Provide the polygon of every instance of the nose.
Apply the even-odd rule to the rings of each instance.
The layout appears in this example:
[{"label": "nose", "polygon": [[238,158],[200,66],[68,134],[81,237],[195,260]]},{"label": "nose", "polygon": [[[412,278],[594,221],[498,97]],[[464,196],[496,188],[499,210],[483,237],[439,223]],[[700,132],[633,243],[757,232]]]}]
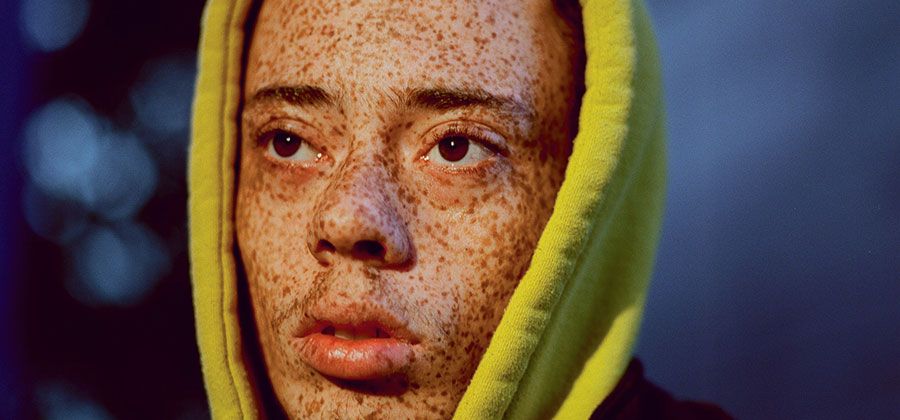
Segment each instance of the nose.
[{"label": "nose", "polygon": [[395,200],[388,192],[389,180],[385,169],[377,167],[345,167],[336,182],[324,191],[314,210],[312,231],[308,241],[309,249],[319,262],[326,265],[334,263],[336,258],[343,257],[361,261],[370,266],[401,266],[409,261],[412,253],[408,231],[394,204]]}]

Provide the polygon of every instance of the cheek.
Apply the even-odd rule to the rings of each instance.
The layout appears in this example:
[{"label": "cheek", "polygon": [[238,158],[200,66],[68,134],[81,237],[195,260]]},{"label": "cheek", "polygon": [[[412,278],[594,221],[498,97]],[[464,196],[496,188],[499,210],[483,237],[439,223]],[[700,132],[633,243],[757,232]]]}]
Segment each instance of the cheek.
[{"label": "cheek", "polygon": [[275,268],[288,269],[291,261],[298,260],[297,256],[306,251],[304,240],[309,223],[312,200],[308,199],[315,193],[311,181],[315,174],[315,169],[305,168],[297,169],[279,168],[261,156],[249,156],[245,155],[241,163],[241,171],[239,179],[236,208],[236,227],[240,249],[249,251],[262,259],[251,258],[252,262],[258,262],[269,271]]},{"label": "cheek", "polygon": [[[283,335],[287,311],[299,294],[303,293],[302,286],[307,283],[300,281],[311,276],[311,270],[306,258],[308,251],[305,246],[305,236],[308,212],[303,209],[305,203],[295,197],[288,200],[284,187],[276,177],[263,177],[250,166],[239,178],[235,219],[235,226],[240,254],[250,288],[252,303],[262,339]],[[263,348],[275,349],[279,346],[270,345]]]},{"label": "cheek", "polygon": [[477,362],[477,350],[486,346],[509,298],[529,263],[539,235],[549,214],[549,208],[535,204],[535,190],[530,183],[537,179],[523,180],[521,174],[512,173],[503,182],[492,186],[489,190],[482,189],[464,194],[472,205],[439,210],[429,204],[427,211],[421,210],[420,224],[422,228],[416,231],[418,247],[422,256],[421,269],[431,273],[435,279],[446,283],[436,287],[444,293],[439,300],[449,313],[442,317],[452,333],[451,340],[469,349],[463,357],[473,363]]},{"label": "cheek", "polygon": [[478,306],[470,308],[469,322],[485,325],[487,337],[493,331],[506,304],[528,267],[540,236],[552,211],[553,203],[562,179],[562,170],[549,161],[540,164],[537,159],[532,159],[527,171],[513,171],[502,192],[491,196],[483,205],[482,213],[471,225],[473,242],[478,245],[478,249],[470,258],[470,263],[478,279],[471,287],[471,295],[467,298],[474,302],[478,302]]}]

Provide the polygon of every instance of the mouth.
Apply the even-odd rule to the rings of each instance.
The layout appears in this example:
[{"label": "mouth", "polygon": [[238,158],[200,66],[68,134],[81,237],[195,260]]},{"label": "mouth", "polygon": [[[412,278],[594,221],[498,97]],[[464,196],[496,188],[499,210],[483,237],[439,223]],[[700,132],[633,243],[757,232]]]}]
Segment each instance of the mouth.
[{"label": "mouth", "polygon": [[372,314],[344,311],[352,315],[342,317],[334,316],[315,321],[293,340],[293,344],[301,360],[320,373],[331,378],[355,381],[387,378],[403,370],[413,361],[414,347],[419,340],[391,316],[384,314]]},{"label": "mouth", "polygon": [[378,338],[392,338],[391,334],[387,332],[379,324],[372,322],[357,326],[355,325],[335,325],[326,322],[319,333],[335,337],[344,340],[362,340]]}]

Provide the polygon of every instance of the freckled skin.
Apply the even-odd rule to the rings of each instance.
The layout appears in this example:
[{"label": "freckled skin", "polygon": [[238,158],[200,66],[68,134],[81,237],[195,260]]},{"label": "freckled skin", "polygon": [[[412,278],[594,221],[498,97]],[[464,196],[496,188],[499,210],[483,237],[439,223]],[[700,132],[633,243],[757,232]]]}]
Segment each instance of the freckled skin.
[{"label": "freckled skin", "polygon": [[[568,123],[575,108],[574,49],[563,37],[565,24],[548,1],[353,1],[329,2],[265,0],[252,36],[243,91],[245,102],[263,87],[311,85],[336,93],[337,106],[300,107],[276,100],[243,108],[236,222],[238,245],[248,278],[254,315],[267,373],[284,411],[293,418],[446,418],[452,415],[533,252],[563,178],[574,128]],[[290,343],[306,313],[317,307],[354,308],[376,303],[399,315],[419,337],[412,362],[400,373],[408,385],[404,392],[384,395],[341,387],[301,361]],[[515,98],[528,106],[531,114],[514,116],[481,106],[444,110],[406,108],[396,99],[412,88],[474,86],[492,94]],[[453,123],[480,130],[503,143],[503,151],[458,171],[423,158],[438,142],[437,129]],[[301,136],[322,157],[298,163],[281,160],[271,154],[261,134],[276,128]],[[352,249],[362,241],[374,241],[385,249],[382,257],[361,256]]]}]

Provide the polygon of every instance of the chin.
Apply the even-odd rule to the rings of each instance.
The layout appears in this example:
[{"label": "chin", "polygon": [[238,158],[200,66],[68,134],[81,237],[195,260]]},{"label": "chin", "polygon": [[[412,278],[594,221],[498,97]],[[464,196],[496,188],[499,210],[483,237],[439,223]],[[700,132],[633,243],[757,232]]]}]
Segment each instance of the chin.
[{"label": "chin", "polygon": [[348,380],[329,377],[312,370],[310,375],[302,382],[275,384],[275,390],[284,412],[292,419],[324,419],[347,418],[396,419],[404,418],[441,419],[451,418],[459,397],[444,386],[420,386],[410,381],[405,375],[397,374],[388,377],[369,380]]}]

